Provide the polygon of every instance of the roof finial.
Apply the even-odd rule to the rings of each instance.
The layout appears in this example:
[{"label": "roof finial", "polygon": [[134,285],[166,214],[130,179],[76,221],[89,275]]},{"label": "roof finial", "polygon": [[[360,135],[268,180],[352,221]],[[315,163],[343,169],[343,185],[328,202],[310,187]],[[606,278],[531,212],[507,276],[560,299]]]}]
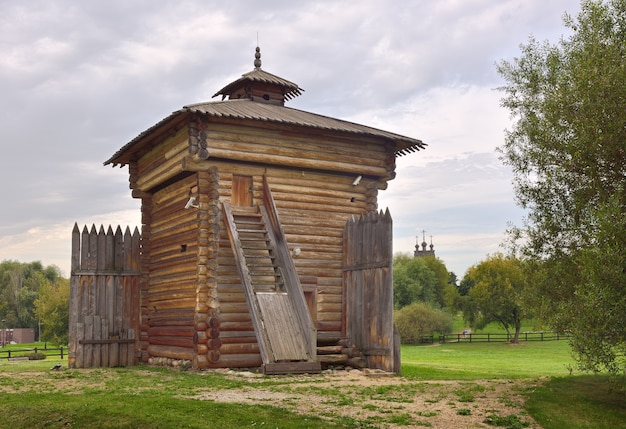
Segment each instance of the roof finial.
[{"label": "roof finial", "polygon": [[261,67],[261,58],[260,49],[257,45],[255,55],[254,65],[256,69],[260,69]]}]

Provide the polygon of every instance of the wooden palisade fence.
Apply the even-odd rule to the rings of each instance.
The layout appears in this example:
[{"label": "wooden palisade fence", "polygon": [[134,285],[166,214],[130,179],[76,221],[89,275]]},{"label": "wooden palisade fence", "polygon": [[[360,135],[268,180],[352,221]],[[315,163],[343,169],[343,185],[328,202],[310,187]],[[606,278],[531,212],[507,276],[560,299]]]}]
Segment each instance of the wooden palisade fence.
[{"label": "wooden palisade fence", "polygon": [[68,351],[68,365],[73,368],[128,366],[135,364],[138,359],[139,348],[137,334],[139,330],[140,269],[139,262],[140,234],[136,227],[132,235],[128,226],[123,234],[119,225],[114,233],[111,226],[106,233],[103,227],[97,232],[94,225],[89,232],[85,225],[81,234],[79,227],[75,224],[72,234],[71,276],[70,291],[70,339]]},{"label": "wooden palisade fence", "polygon": [[356,347],[366,356],[368,367],[393,372],[400,372],[399,338],[394,336],[393,311],[392,258],[392,216],[387,212],[371,212],[348,221],[344,230],[344,269],[347,336],[352,339]]}]

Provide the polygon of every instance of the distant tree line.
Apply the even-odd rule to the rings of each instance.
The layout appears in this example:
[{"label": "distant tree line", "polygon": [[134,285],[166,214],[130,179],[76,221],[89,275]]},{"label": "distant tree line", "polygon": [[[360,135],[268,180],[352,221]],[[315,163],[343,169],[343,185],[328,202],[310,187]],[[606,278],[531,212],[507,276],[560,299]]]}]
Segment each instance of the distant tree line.
[{"label": "distant tree line", "polygon": [[522,320],[531,314],[524,305],[527,287],[526,277],[523,273],[523,264],[519,259],[498,253],[489,257],[468,269],[461,281],[457,284],[457,276],[452,272],[448,272],[445,265],[440,259],[433,256],[415,257],[403,254],[395,255],[393,263],[393,279],[395,312],[394,321],[404,343],[417,343],[423,337],[435,334],[448,334],[452,332],[454,316],[461,313],[469,328],[480,329],[493,322],[500,324],[511,336],[514,343],[518,341]]},{"label": "distant tree line", "polygon": [[[456,290],[448,288],[443,300],[444,307],[451,311],[458,308],[470,324],[479,327],[493,320],[518,334],[521,319],[533,313],[557,332],[567,332],[580,369],[611,374],[626,383],[626,177],[626,0],[582,0],[580,13],[575,17],[565,14],[564,23],[569,35],[554,43],[537,41],[532,37],[523,45],[517,58],[497,64],[497,71],[504,80],[502,104],[512,115],[513,124],[499,150],[502,161],[513,170],[516,201],[528,213],[521,225],[509,230],[509,255],[493,255],[469,269]],[[410,302],[419,301],[435,307],[441,305],[441,289],[432,289],[430,278],[416,267],[394,267],[398,314]]]},{"label": "distant tree line", "polygon": [[12,328],[34,328],[36,340],[52,342],[58,344],[66,344],[68,337],[69,295],[69,279],[63,277],[59,268],[53,265],[45,266],[40,262],[23,263],[11,260],[0,261],[0,318],[2,322],[1,329]]}]

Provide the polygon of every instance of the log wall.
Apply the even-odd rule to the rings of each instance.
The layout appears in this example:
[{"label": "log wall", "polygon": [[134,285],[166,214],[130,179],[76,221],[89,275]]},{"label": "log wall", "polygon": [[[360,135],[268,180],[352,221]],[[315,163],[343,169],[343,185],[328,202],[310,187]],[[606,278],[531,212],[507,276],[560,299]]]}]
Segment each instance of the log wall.
[{"label": "log wall", "polygon": [[[343,278],[343,230],[348,218],[377,210],[377,191],[386,187],[395,167],[392,146],[380,141],[302,133],[295,129],[275,129],[276,125],[267,124],[267,129],[215,123],[198,116],[190,124],[156,145],[130,167],[133,195],[142,197],[142,317],[141,344],[144,362],[151,356],[191,359],[195,367],[252,367],[262,365],[259,349],[233,255],[221,218],[219,201],[231,201],[234,175],[249,176],[253,179],[253,205],[262,205],[262,177],[267,176],[290,250],[300,249],[294,262],[320,337],[338,338],[346,335],[346,307]],[[188,210],[183,208],[191,195],[195,196],[199,207]],[[358,184],[352,185],[357,176],[362,176]]]},{"label": "log wall", "polygon": [[189,197],[197,194],[198,176],[194,174],[153,193],[150,203],[149,238],[144,237],[149,247],[149,258],[147,262],[148,289],[143,297],[146,312],[147,326],[146,334],[148,343],[147,350],[149,357],[163,357],[193,360],[195,351],[194,337],[196,333],[195,316],[196,312],[198,265],[198,221],[199,211],[195,209],[184,209]]},{"label": "log wall", "polygon": [[[253,205],[262,205],[262,184],[263,174],[267,176],[290,250],[300,249],[299,255],[294,256],[294,263],[308,298],[316,300],[309,306],[314,312],[312,316],[318,331],[318,336],[337,338],[345,336],[345,307],[343,287],[343,229],[350,216],[362,214],[376,206],[376,183],[365,178],[355,187],[352,176],[328,174],[299,170],[272,168],[215,161],[207,161],[219,171],[219,196],[221,200],[231,200],[233,175],[248,175],[253,177]],[[219,366],[240,367],[257,366],[261,364],[257,341],[225,227],[220,223],[220,229],[217,268],[221,346]]]},{"label": "log wall", "polygon": [[393,143],[381,139],[369,138],[362,136],[336,133],[331,130],[309,132],[309,130],[281,124],[264,123],[260,129],[257,121],[227,120],[220,118],[206,118],[196,116],[190,127],[194,135],[189,138],[189,153],[194,155],[199,159],[219,158],[266,165],[281,166],[289,168],[326,171],[347,174],[369,176],[378,178],[379,189],[384,189],[388,180],[394,179],[395,174],[395,159]]}]

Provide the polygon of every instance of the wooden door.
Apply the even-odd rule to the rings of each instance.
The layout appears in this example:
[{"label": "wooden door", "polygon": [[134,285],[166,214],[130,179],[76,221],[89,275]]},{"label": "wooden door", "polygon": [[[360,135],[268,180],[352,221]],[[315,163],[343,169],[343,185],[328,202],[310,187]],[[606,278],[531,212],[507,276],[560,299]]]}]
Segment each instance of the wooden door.
[{"label": "wooden door", "polygon": [[251,176],[247,176],[233,175],[232,187],[231,206],[253,206],[253,180]]}]

